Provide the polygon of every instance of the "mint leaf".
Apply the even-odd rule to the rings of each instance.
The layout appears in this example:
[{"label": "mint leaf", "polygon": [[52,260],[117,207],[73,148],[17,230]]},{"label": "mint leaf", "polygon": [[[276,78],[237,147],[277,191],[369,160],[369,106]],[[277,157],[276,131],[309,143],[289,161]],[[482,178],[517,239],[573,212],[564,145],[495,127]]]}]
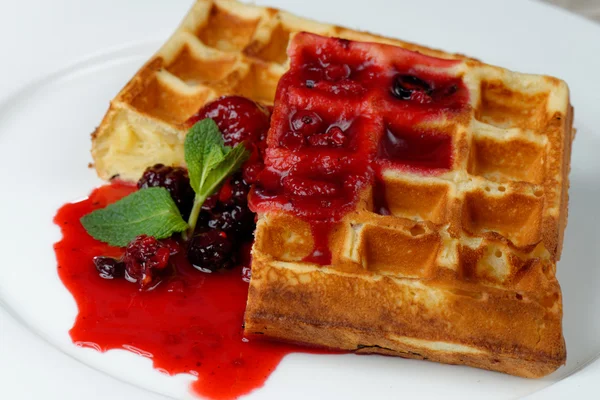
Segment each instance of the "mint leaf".
[{"label": "mint leaf", "polygon": [[226,150],[222,136],[216,123],[211,119],[204,119],[195,124],[189,131],[184,141],[185,159],[192,188],[197,192],[204,182],[208,174],[213,167],[222,161],[225,156]]},{"label": "mint leaf", "polygon": [[176,232],[182,232],[188,228],[187,223],[183,220],[177,207],[167,190],[161,187],[153,187],[139,190],[104,208],[96,210],[84,216],[80,220],[83,226],[90,235],[96,239],[114,246],[125,246],[138,235],[145,234],[160,239],[169,237]]},{"label": "mint leaf", "polygon": [[213,166],[207,175],[202,184],[197,192],[199,196],[206,198],[214,192],[223,181],[223,180],[241,167],[248,157],[248,152],[243,144],[238,144],[226,154],[219,164]]},{"label": "mint leaf", "polygon": [[184,234],[184,238],[189,237],[194,231],[201,207],[204,202],[223,182],[226,178],[238,169],[248,157],[249,153],[244,144],[240,143],[233,148],[225,146],[221,133],[216,123],[211,119],[205,119],[198,122],[189,130],[184,143],[185,158],[191,185],[196,194],[193,207],[188,222],[188,231]]}]

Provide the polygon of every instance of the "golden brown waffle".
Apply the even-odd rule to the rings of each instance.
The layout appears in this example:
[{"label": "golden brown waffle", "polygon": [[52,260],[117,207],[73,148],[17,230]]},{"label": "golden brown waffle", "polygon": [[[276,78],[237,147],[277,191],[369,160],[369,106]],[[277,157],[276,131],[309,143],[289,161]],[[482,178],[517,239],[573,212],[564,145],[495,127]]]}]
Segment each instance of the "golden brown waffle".
[{"label": "golden brown waffle", "polygon": [[[436,130],[452,137],[451,167],[427,173],[393,164],[382,167],[382,180],[390,215],[376,214],[372,187],[365,188],[355,208],[334,225],[328,236],[331,264],[324,266],[304,261],[316,247],[310,221],[258,202],[259,218],[253,252],[252,274],[245,320],[245,332],[289,341],[369,353],[378,353],[479,367],[526,377],[540,377],[553,371],[565,362],[566,353],[562,330],[562,299],[555,273],[567,217],[568,179],[572,138],[572,109],[566,84],[556,78],[522,74],[468,60],[460,61],[450,66],[438,66],[430,57],[414,60],[416,74],[440,74],[462,80],[468,92],[469,102],[459,113],[433,112],[419,127]],[[282,78],[268,139],[272,159],[267,158],[266,165],[271,166],[283,159],[300,160],[296,152],[286,157],[275,122],[307,104],[319,114],[319,101],[327,96],[313,89],[309,104],[285,96],[306,90]],[[397,49],[370,44],[364,54],[381,63],[389,52],[398,60],[413,56]],[[381,99],[366,107],[358,103],[361,118],[380,119]],[[300,33],[292,43],[301,47],[311,40]],[[375,129],[367,131],[377,143],[383,134]],[[364,44],[350,44],[350,53]],[[293,160],[288,172],[299,166]]]},{"label": "golden brown waffle", "polygon": [[443,58],[463,58],[463,56],[448,53],[405,42],[304,19],[279,10],[240,3],[230,0],[197,0],[177,30],[163,46],[141,69],[113,100],[101,124],[93,135],[92,155],[98,175],[105,180],[116,176],[125,181],[136,181],[147,166],[157,163],[183,165],[183,139],[187,131],[186,120],[209,101],[226,94],[238,94],[265,104],[272,104],[278,80],[287,68],[286,48],[291,32],[305,31],[354,40],[383,42]]},{"label": "golden brown waffle", "polygon": [[435,57],[464,60],[451,73],[464,76],[472,101],[462,120],[436,121],[453,127],[454,159],[451,172],[431,176],[385,170],[387,200],[392,216],[374,215],[370,189],[364,192],[355,212],[348,214],[329,238],[334,262],[326,267],[300,262],[314,247],[308,223],[287,214],[263,213],[258,225],[245,330],[282,339],[339,348],[470,365],[530,377],[544,376],[565,362],[565,349],[561,331],[562,301],[555,275],[566,219],[572,115],[566,84],[554,78],[519,74],[479,63],[466,57],[300,18],[285,12],[224,0],[198,0],[175,33],[115,98],[93,138],[92,154],[99,177],[106,179],[117,176],[125,180],[137,180],[148,164],[183,165],[183,140],[187,129],[186,120],[208,101],[226,94],[239,94],[272,105],[277,83],[287,68],[286,46],[291,32],[305,31],[354,40],[388,43]]}]

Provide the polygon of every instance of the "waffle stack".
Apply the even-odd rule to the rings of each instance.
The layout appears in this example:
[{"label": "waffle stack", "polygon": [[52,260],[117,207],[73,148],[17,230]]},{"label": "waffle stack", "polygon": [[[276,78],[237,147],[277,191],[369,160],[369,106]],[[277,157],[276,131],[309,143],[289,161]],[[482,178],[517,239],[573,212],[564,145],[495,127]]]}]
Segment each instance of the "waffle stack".
[{"label": "waffle stack", "polygon": [[388,43],[442,58],[465,58],[459,55],[450,54],[409,43],[304,19],[282,11],[239,3],[231,0],[197,0],[177,30],[158,52],[151,58],[113,100],[102,122],[93,135],[92,155],[98,175],[103,179],[119,178],[126,181],[136,181],[147,166],[157,163],[168,165],[183,165],[183,140],[187,129],[186,120],[206,103],[222,95],[237,94],[265,104],[272,104],[278,80],[287,68],[286,49],[291,32],[305,31],[348,39]]},{"label": "waffle stack", "polygon": [[[352,209],[332,225],[326,238],[332,259],[326,266],[307,261],[316,248],[315,221],[303,217],[294,208],[298,198],[273,190],[255,203],[260,216],[253,253],[252,275],[245,324],[246,332],[278,339],[368,353],[376,353],[473,366],[526,377],[539,377],[550,373],[564,363],[566,355],[562,331],[562,299],[555,273],[567,217],[568,179],[572,133],[572,113],[567,85],[555,78],[522,74],[468,60],[446,61],[420,55],[392,46],[338,41],[301,33],[290,43],[291,71],[281,79],[268,138],[267,168],[278,169],[283,160],[293,160],[282,168],[289,171],[319,168],[319,158],[306,156],[312,149],[286,150],[281,142],[295,113],[308,109],[322,116],[332,111],[346,121],[361,118],[360,126],[344,128],[356,143],[337,155],[337,160],[349,153],[371,158],[371,167],[380,169],[359,194]],[[430,103],[418,98],[399,99],[390,94],[394,76],[410,73],[442,89],[449,82],[455,87],[438,99],[432,90]],[[354,97],[347,93],[333,95],[344,85],[311,81],[309,86],[301,77],[302,64],[328,66],[344,63],[353,71],[344,84],[360,94]],[[367,59],[376,71],[369,82],[352,80],[362,67],[354,61]],[[396,153],[385,152],[385,140],[394,140],[402,146]],[[336,208],[320,203],[326,214]],[[334,157],[322,156],[324,166]],[[382,195],[386,210],[381,211]]]}]

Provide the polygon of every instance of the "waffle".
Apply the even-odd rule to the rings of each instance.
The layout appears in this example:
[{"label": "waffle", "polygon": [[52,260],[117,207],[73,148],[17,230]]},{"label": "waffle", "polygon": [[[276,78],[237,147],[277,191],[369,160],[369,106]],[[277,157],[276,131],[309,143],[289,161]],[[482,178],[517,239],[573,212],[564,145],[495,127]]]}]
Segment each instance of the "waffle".
[{"label": "waffle", "polygon": [[[519,74],[484,64],[458,54],[451,54],[418,45],[299,18],[286,12],[223,0],[197,0],[175,33],[116,96],[99,127],[94,131],[92,153],[99,177],[136,181],[149,164],[183,165],[183,139],[188,128],[187,119],[207,102],[226,94],[238,94],[264,104],[273,104],[278,82],[289,66],[286,50],[291,34],[303,31],[360,41],[386,43],[429,56],[458,62],[445,67],[429,58],[415,60],[422,70],[440,70],[444,74],[461,78],[469,93],[469,106],[453,114],[442,113],[420,125],[451,137],[451,165],[442,167],[408,159],[382,166],[376,185],[364,186],[353,208],[333,225],[326,241],[332,259],[326,266],[308,261],[316,245],[311,224],[298,216],[267,207],[259,213],[245,326],[247,334],[367,353],[378,353],[467,365],[531,377],[546,375],[565,362],[565,349],[561,331],[562,301],[555,273],[566,223],[572,116],[567,87],[562,81],[548,77]],[[387,216],[374,201],[376,192],[383,192]]]},{"label": "waffle", "polygon": [[[289,49],[291,69],[280,81],[268,137],[266,169],[281,174],[284,184],[256,188],[249,199],[259,216],[253,253],[252,272],[245,321],[246,334],[365,353],[375,353],[472,366],[527,377],[542,377],[565,363],[566,353],[562,330],[562,297],[554,271],[560,255],[567,215],[570,152],[573,135],[568,86],[556,78],[517,73],[471,60],[444,61],[387,45],[343,41],[302,33],[295,35]],[[341,161],[350,166],[356,159],[365,160],[378,172],[367,176],[355,197],[347,204],[337,204],[338,197],[315,196],[299,183],[286,190],[284,174],[302,171],[313,180],[328,179],[331,185],[345,185],[348,175],[327,177],[327,170]],[[311,110],[333,125],[341,126],[352,141],[343,150],[315,147],[288,148],[283,141],[297,110]],[[432,103],[412,96],[402,101],[390,93],[394,74],[413,74],[447,91],[436,99],[436,91],[431,92]],[[344,84],[305,79],[302,65],[325,65],[348,64],[352,73]],[[312,218],[303,213],[303,196],[314,197]],[[315,261],[315,252],[323,254],[323,226],[329,259],[323,264]],[[376,71],[367,79],[352,81],[368,63]],[[351,205],[342,215],[320,226],[336,209]],[[385,151],[389,139],[402,144],[397,151]]]},{"label": "waffle", "polygon": [[136,181],[147,166],[157,163],[168,165],[184,165],[183,140],[188,127],[185,121],[207,102],[223,95],[238,94],[267,105],[272,104],[278,80],[287,68],[286,48],[290,34],[299,30],[348,39],[388,43],[442,58],[465,58],[460,55],[446,53],[410,43],[304,19],[279,10],[244,4],[229,0],[198,0],[173,35],[163,46],[138,72],[113,100],[101,124],[92,135],[93,143],[92,154],[98,175],[103,179],[117,177],[126,181]]}]

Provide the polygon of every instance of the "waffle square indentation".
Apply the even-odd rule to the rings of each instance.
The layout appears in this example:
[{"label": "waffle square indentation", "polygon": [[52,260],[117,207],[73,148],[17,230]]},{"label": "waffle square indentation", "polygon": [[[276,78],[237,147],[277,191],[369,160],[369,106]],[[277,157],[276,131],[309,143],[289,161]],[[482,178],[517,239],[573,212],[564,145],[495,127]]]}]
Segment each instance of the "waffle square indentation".
[{"label": "waffle square indentation", "polygon": [[492,138],[475,136],[473,141],[470,153],[468,172],[473,175],[480,176],[493,182],[516,181],[523,181],[538,184],[543,181],[545,173],[545,148],[539,144],[522,139],[498,140]]},{"label": "waffle square indentation", "polygon": [[394,216],[407,218],[418,221],[430,221],[437,224],[441,224],[446,223],[449,216],[448,211],[448,203],[450,199],[450,195],[451,187],[449,183],[445,183],[438,181],[422,182],[424,181],[415,181],[401,177],[389,176],[385,178],[385,199],[390,213]]},{"label": "waffle square indentation", "polygon": [[259,21],[259,17],[253,18],[244,18],[216,5],[213,5],[208,18],[205,23],[199,27],[196,33],[197,37],[206,45],[220,50],[235,52],[240,51],[250,43]]},{"label": "waffle square indentation", "polygon": [[[484,79],[481,83],[481,103],[479,108],[476,112],[476,118],[480,121],[501,128],[506,128],[519,127],[525,129],[539,129],[546,121],[548,94],[546,91],[542,92],[533,92],[527,88],[514,88],[510,87],[501,80],[489,79]],[[514,81],[513,84],[518,85]]]},{"label": "waffle square indentation", "polygon": [[[541,239],[543,200],[539,197],[513,192],[502,192],[498,194],[490,194],[480,189],[465,194],[462,212],[462,226],[469,233],[475,235],[490,233],[496,233],[508,239],[515,245],[521,247],[536,245]],[[505,186],[500,186],[506,190]]]},{"label": "waffle square indentation", "polygon": [[398,277],[425,277],[434,266],[441,245],[441,241],[438,234],[421,230],[408,231],[367,224],[363,227],[362,238],[362,264],[370,271],[391,274]]}]

